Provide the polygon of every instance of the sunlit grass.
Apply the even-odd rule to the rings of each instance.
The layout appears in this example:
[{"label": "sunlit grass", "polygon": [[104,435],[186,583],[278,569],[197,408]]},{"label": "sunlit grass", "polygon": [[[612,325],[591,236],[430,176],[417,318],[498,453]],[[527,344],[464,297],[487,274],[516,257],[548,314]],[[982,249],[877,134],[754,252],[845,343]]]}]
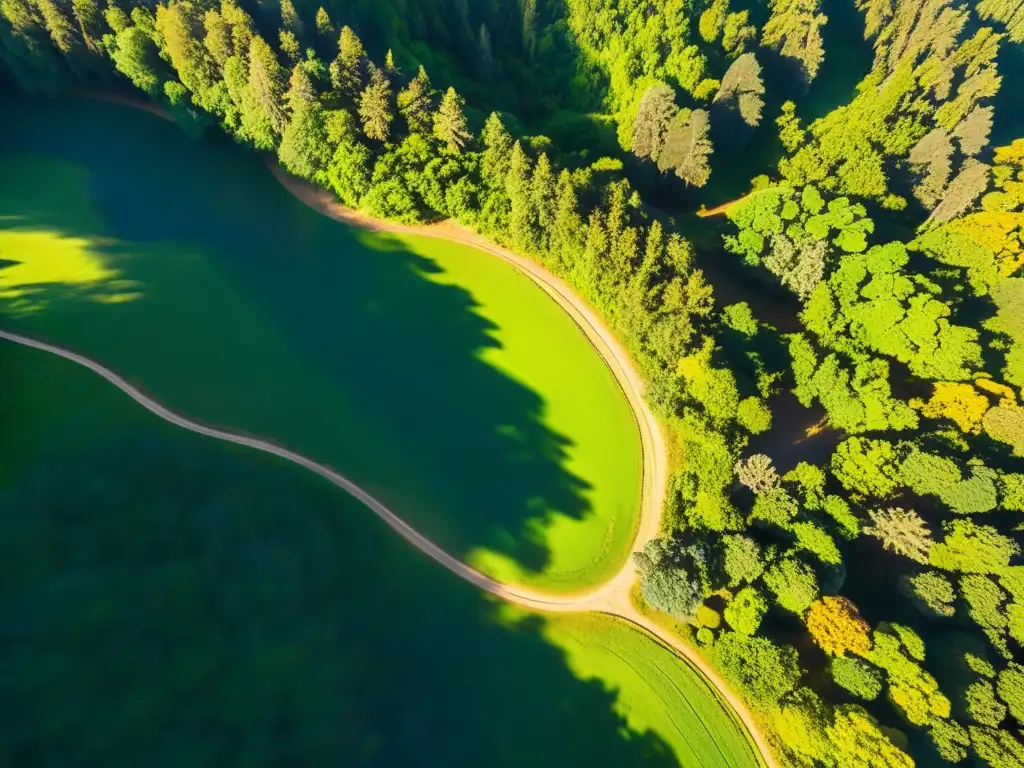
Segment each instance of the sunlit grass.
[{"label": "sunlit grass", "polygon": [[[56,204],[69,207],[87,219],[94,216],[87,198],[75,193],[89,185],[87,170],[68,163],[41,157],[11,157],[4,160],[4,173],[19,181],[12,189],[18,196],[18,201],[4,206],[4,215],[0,215],[0,301],[5,302],[7,313],[17,315],[36,312],[46,307],[50,293],[72,291],[81,298],[102,303],[116,303],[141,298],[140,285],[120,278],[121,274],[99,250],[111,244],[106,237],[92,240],[43,226],[34,220],[37,209],[45,219],[45,209]],[[11,208],[18,210],[17,214],[6,213]]]},{"label": "sunlit grass", "polygon": [[[187,713],[209,727],[188,729],[174,740],[177,751],[205,742],[197,734],[234,728],[268,737],[259,716],[266,709],[279,717],[299,711],[303,724],[327,729],[341,757],[348,756],[334,716],[340,710],[388,744],[407,739],[424,759],[458,741],[471,745],[478,764],[563,768],[570,765],[753,768],[758,765],[735,722],[699,676],[669,651],[617,619],[595,614],[540,616],[496,602],[417,554],[374,517],[361,515],[358,503],[301,469],[164,424],[96,375],[66,360],[0,340],[0,373],[6,385],[0,407],[0,494],[37,461],[82,462],[153,485],[173,509],[188,510],[194,476],[230,452],[253,469],[212,479],[252,482],[277,494],[255,511],[243,489],[218,486],[218,503],[188,520],[155,508],[120,508],[116,493],[105,510],[89,509],[96,521],[67,509],[69,522],[88,532],[89,543],[118,542],[114,566],[81,566],[85,556],[60,559],[47,555],[82,542],[58,526],[46,534],[54,549],[33,551],[17,562],[12,618],[58,615],[51,625],[28,620],[22,631],[41,643],[34,660],[60,658],[60,676],[36,676],[39,665],[8,666],[16,680],[35,680],[15,690],[39,704],[32,714],[59,710],[46,741],[68,749],[95,732],[97,715],[102,715],[105,739],[89,742],[104,758],[164,750],[165,721],[178,722],[182,681],[201,694]],[[104,450],[119,446],[118,435],[176,461],[155,468],[92,460]],[[297,606],[258,602],[280,562],[300,564],[284,581],[300,609],[284,623],[272,618]],[[7,533],[39,532],[52,510],[27,507],[0,521]],[[166,662],[151,663],[153,639],[146,631],[178,639]],[[149,606],[137,597],[165,588],[166,599]],[[111,478],[90,473],[88,483],[118,488]],[[123,571],[125,560],[140,549],[153,552]],[[169,553],[159,545],[179,536],[184,546]],[[123,695],[97,701],[108,687]],[[226,573],[203,565],[230,562]],[[335,580],[329,590],[317,586],[325,577]],[[242,630],[260,627],[259,638]],[[79,589],[66,588],[73,576]]]},{"label": "sunlit grass", "polygon": [[[759,762],[744,732],[705,680],[672,652],[620,619],[599,614],[552,614],[544,619],[544,636],[564,651],[567,664],[577,678],[584,680],[599,680],[617,693],[614,709],[634,733],[655,732],[668,743],[682,766],[758,766]],[[523,613],[517,609],[505,609],[506,620],[510,622]]]},{"label": "sunlit grass", "polygon": [[283,191],[256,159],[191,142],[154,118],[111,105],[82,104],[58,108],[74,112],[75,133],[64,136],[61,120],[24,105],[6,130],[32,154],[0,156],[0,259],[1,313],[11,328],[45,337],[96,358],[189,417],[271,439],[333,466],[363,485],[442,546],[502,581],[568,593],[601,583],[626,561],[637,522],[642,467],[638,426],[613,376],[571,319],[534,285],[507,265],[473,248],[427,238],[356,232],[306,209]]},{"label": "sunlit grass", "polygon": [[0,229],[0,295],[1,299],[26,312],[42,308],[43,303],[32,298],[42,296],[54,286],[69,286],[88,294],[90,290],[101,286],[106,282],[115,280],[119,275],[118,271],[108,267],[96,253],[90,250],[90,242],[78,238],[61,236],[58,232]]}]

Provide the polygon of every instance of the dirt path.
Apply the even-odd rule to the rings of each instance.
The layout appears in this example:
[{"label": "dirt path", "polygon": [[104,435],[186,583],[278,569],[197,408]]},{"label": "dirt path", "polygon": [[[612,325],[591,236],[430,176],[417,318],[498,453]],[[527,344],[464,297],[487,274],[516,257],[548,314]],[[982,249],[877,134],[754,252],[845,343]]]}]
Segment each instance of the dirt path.
[{"label": "dirt path", "polygon": [[[106,379],[151,412],[170,423],[199,434],[272,454],[314,472],[363,503],[405,540],[456,575],[496,597],[534,610],[566,612],[596,611],[623,619],[652,636],[664,646],[672,649],[706,679],[741,722],[768,768],[780,768],[748,708],[697,651],[641,614],[632,603],[631,592],[636,576],[631,557],[611,580],[590,591],[574,595],[552,595],[500,583],[460,561],[424,536],[374,497],[335,470],[271,442],[201,424],[174,413],[101,364],[66,349],[24,336],[0,330],[0,338],[54,354],[86,367]],[[377,219],[343,206],[327,191],[291,176],[271,159],[267,167],[290,193],[314,210],[349,225],[375,231],[425,236],[469,244],[505,261],[534,282],[571,316],[616,377],[638,421],[643,453],[643,484],[642,503],[633,548],[639,549],[659,532],[668,474],[667,452],[659,425],[643,398],[644,384],[625,349],[597,315],[571,287],[533,261],[491,243],[478,234],[450,221],[430,225],[408,226]],[[116,95],[88,93],[89,97],[138,108],[168,120],[170,116],[157,105]]]},{"label": "dirt path", "polygon": [[[503,584],[479,572],[451,555],[417,531],[376,498],[333,469],[266,440],[238,434],[196,422],[172,411],[144,393],[111,370],[93,360],[61,347],[19,334],[0,330],[1,339],[53,354],[81,365],[105,379],[152,413],[170,423],[194,433],[268,453],[298,465],[320,476],[360,501],[409,543],[462,579],[499,598],[537,611],[552,612],[596,611],[622,619],[653,636],[661,644],[674,650],[705,678],[732,709],[751,737],[769,768],[779,768],[745,705],[729,688],[712,667],[689,646],[638,612],[629,597],[634,575],[631,561],[617,576],[591,592],[575,596],[555,596]],[[641,525],[642,531],[650,526]]]},{"label": "dirt path", "polygon": [[697,210],[696,215],[700,218],[705,218],[725,213],[731,208],[742,203],[759,194],[763,189],[746,194],[739,198],[732,200],[709,209]]}]

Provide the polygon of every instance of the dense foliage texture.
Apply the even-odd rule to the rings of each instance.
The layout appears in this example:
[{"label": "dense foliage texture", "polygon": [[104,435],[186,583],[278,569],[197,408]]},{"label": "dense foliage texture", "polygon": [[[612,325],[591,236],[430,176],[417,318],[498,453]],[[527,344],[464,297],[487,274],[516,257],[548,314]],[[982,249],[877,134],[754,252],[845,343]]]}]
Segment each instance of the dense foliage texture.
[{"label": "dense foliage texture", "polygon": [[[744,695],[787,765],[840,768],[971,762],[996,768],[1024,765],[1019,729],[1024,712],[1024,576],[1019,539],[1024,500],[1024,141],[1004,134],[997,96],[1018,73],[1000,71],[1024,36],[1021,3],[998,0],[855,0],[864,27],[852,36],[866,63],[853,94],[826,93],[836,109],[820,110],[829,32],[839,36],[831,4],[810,0],[732,3],[728,0],[531,0],[484,3],[385,0],[326,8],[249,3],[0,0],[0,79],[12,86],[41,94],[136,87],[162,106],[192,135],[217,126],[246,147],[275,153],[282,166],[371,214],[407,222],[451,218],[539,261],[575,286],[624,340],[649,383],[648,397],[665,423],[674,456],[665,532],[636,555],[643,601],[686,625],[725,678]],[[685,202],[712,191],[722,168],[752,179],[749,192],[718,220],[690,218]],[[726,281],[719,293],[748,299],[716,305],[710,273]]]}]

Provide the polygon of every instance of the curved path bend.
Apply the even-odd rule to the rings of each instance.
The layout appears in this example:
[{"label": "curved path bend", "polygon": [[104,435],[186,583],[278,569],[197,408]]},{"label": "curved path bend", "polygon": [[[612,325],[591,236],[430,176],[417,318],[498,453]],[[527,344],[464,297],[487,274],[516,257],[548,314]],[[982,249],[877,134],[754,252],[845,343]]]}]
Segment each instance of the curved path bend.
[{"label": "curved path bend", "polygon": [[[618,573],[601,586],[580,594],[552,595],[498,582],[452,556],[351,480],[327,466],[271,442],[198,423],[172,411],[99,363],[67,349],[16,333],[0,330],[0,338],[65,358],[95,372],[157,416],[177,426],[205,436],[268,453],[298,465],[318,475],[363,503],[405,540],[457,576],[500,599],[538,611],[553,612],[596,611],[625,620],[677,654],[700,673],[741,722],[767,768],[780,768],[749,709],[707,661],[696,650],[637,610],[630,596],[636,576],[632,558],[628,558]],[[643,458],[642,505],[633,547],[637,549],[658,534],[668,475],[667,452],[659,424],[643,398],[644,385],[627,352],[599,317],[574,290],[537,263],[490,242],[478,234],[451,221],[430,225],[408,226],[377,219],[340,205],[329,192],[291,176],[272,160],[267,165],[286,190],[314,210],[349,225],[375,231],[426,236],[472,245],[501,259],[534,282],[570,315],[615,376],[630,404],[640,430]],[[158,106],[138,100],[106,94],[88,94],[92,98],[121,103],[169,119],[169,115]]]},{"label": "curved path bend", "polygon": [[[748,709],[708,663],[689,646],[638,611],[629,596],[635,575],[631,559],[617,575],[600,587],[580,595],[556,596],[516,587],[498,582],[459,560],[417,531],[376,498],[333,469],[271,442],[198,423],[167,408],[100,363],[62,347],[16,333],[0,330],[1,339],[46,352],[76,363],[99,375],[158,417],[176,426],[207,437],[243,446],[282,458],[315,473],[360,501],[409,543],[462,579],[501,599],[536,611],[555,612],[596,611],[622,619],[645,631],[663,646],[673,650],[698,671],[732,709],[756,746],[764,763],[770,768],[779,768]],[[641,527],[641,532],[650,527],[648,519]],[[645,515],[653,520],[656,531],[657,516]]]}]

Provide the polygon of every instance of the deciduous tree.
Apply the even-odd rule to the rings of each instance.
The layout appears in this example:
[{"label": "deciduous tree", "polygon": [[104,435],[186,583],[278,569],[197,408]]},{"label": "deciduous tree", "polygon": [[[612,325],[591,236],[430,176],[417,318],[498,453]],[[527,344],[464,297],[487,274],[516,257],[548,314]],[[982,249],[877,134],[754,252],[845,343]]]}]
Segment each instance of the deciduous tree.
[{"label": "deciduous tree", "polygon": [[829,669],[834,682],[839,686],[859,698],[870,701],[876,699],[883,689],[882,674],[878,669],[863,659],[844,656],[840,656],[830,660]]},{"label": "deciduous tree", "polygon": [[767,602],[758,590],[753,587],[746,587],[737,593],[725,608],[724,613],[725,620],[734,631],[751,636],[756,634],[762,619],[768,608]]},{"label": "deciduous tree", "polygon": [[868,623],[861,618],[855,605],[848,598],[837,596],[826,596],[810,604],[805,620],[809,632],[814,640],[825,653],[835,656],[841,656],[848,652],[860,655],[866,654],[871,648]]},{"label": "deciduous tree", "polygon": [[931,549],[934,543],[930,536],[930,531],[926,523],[915,511],[898,508],[890,508],[883,510],[873,510],[869,512],[873,525],[865,528],[864,533],[880,539],[884,547],[920,563],[927,563]]},{"label": "deciduous tree", "polygon": [[739,482],[755,493],[760,493],[778,486],[779,478],[770,457],[764,454],[755,454],[739,462],[734,466]]}]

